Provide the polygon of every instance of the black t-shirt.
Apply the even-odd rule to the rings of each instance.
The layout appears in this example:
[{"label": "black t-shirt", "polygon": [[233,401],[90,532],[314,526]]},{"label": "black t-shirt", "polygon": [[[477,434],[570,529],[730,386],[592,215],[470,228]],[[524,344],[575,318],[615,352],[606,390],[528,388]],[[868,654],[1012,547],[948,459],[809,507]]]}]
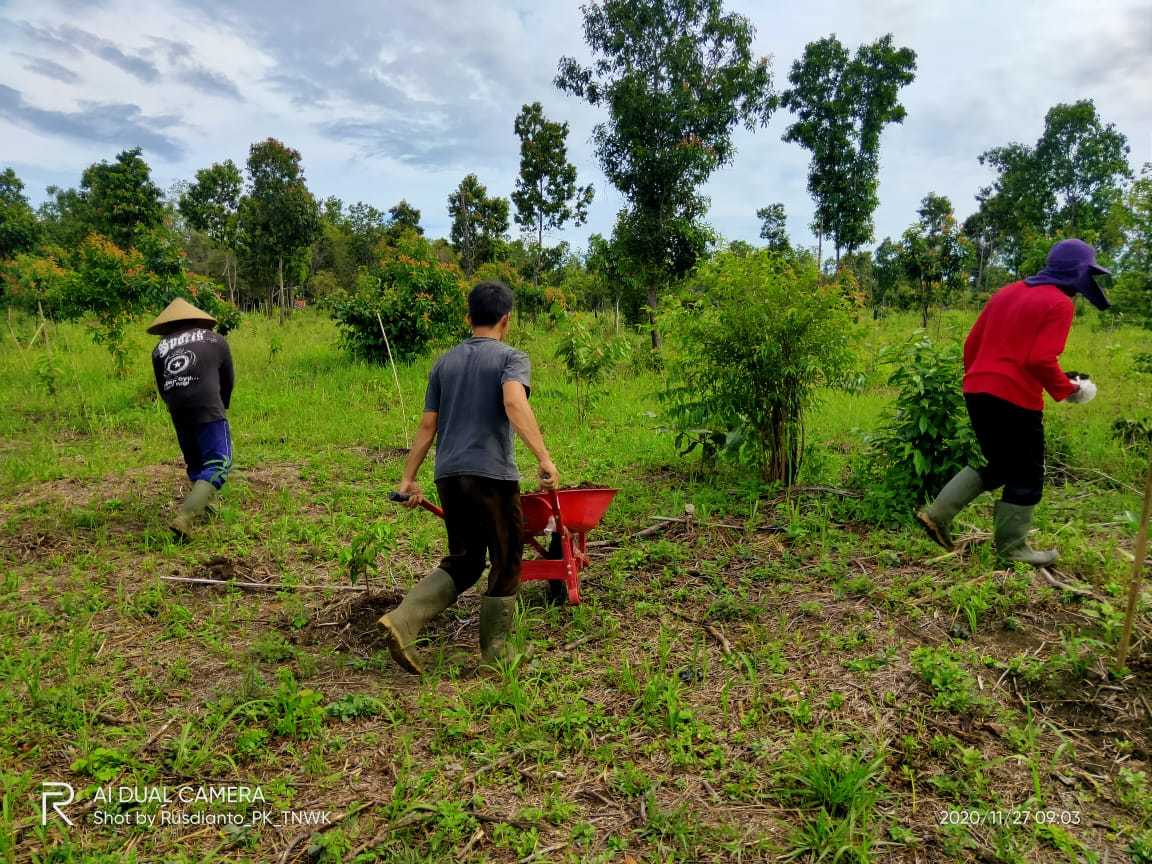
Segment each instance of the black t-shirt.
[{"label": "black t-shirt", "polygon": [[198,424],[226,418],[234,381],[233,365],[229,347],[224,337],[209,329],[197,327],[172,334],[161,340],[151,355],[157,387],[175,422]]}]

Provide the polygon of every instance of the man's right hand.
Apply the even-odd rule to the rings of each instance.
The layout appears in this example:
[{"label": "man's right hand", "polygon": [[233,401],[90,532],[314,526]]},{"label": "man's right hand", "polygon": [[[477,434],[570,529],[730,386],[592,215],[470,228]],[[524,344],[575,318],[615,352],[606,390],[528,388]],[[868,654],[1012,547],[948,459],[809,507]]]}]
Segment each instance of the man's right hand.
[{"label": "man's right hand", "polygon": [[400,494],[409,496],[402,502],[402,506],[411,509],[418,507],[424,500],[422,490],[418,484],[413,480],[402,480],[397,489]]},{"label": "man's right hand", "polygon": [[557,489],[559,484],[558,476],[558,472],[554,463],[549,459],[540,462],[538,475],[541,489],[545,491],[552,491]]},{"label": "man's right hand", "polygon": [[1077,389],[1065,399],[1067,402],[1075,404],[1082,404],[1090,401],[1095,398],[1097,391],[1097,386],[1094,381],[1087,377],[1083,377],[1076,381]]}]

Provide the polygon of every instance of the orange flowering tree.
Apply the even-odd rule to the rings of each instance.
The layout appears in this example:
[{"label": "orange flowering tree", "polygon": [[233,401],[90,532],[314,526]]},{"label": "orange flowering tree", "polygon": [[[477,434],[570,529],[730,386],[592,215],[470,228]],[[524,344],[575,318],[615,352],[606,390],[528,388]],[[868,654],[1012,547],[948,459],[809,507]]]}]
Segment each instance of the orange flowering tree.
[{"label": "orange flowering tree", "polygon": [[406,234],[395,247],[382,246],[376,263],[360,270],[353,289],[339,293],[329,304],[331,315],[339,325],[345,345],[356,355],[378,362],[386,362],[388,358],[385,334],[395,360],[411,360],[437,344],[451,340],[465,332],[466,296],[462,273],[457,266],[439,261],[429,241],[415,234]]},{"label": "orange flowering tree", "polygon": [[136,245],[125,250],[101,234],[90,233],[71,252],[49,247],[37,254],[23,253],[0,265],[7,303],[55,320],[87,320],[94,340],[108,348],[119,376],[127,372],[126,331],[137,316],[158,310],[179,295],[218,318],[223,333],[238,323],[238,310],[221,299],[210,280],[185,271],[183,254],[174,235],[160,227],[138,233]]}]

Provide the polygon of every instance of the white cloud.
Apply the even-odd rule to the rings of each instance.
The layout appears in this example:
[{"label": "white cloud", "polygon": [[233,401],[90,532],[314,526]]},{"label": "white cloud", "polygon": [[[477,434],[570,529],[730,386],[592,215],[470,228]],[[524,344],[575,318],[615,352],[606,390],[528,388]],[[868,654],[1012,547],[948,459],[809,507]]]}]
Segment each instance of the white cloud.
[{"label": "white cloud", "polygon": [[[131,137],[152,131],[154,173],[163,187],[225,157],[242,163],[251,142],[274,135],[301,151],[313,191],[388,207],[403,196],[422,210],[430,234],[447,233],[446,195],[471,170],[495,193],[510,194],[518,165],[512,121],[522,103],[540,100],[549,116],[571,123],[570,156],[598,190],[588,227],[568,233],[578,243],[592,231],[609,232],[620,201],[598,170],[588,140],[599,113],[551,86],[560,55],[586,56],[578,6],[566,0],[480,4],[455,0],[283,4],[282,0],[192,0],[144,5],[117,0],[89,6],[50,0],[11,0],[0,11],[0,35],[10,49],[0,56],[0,83],[15,91],[28,110],[0,120],[5,159],[17,165],[32,194],[95,161],[141,142]],[[990,179],[975,157],[983,150],[1012,140],[1035,141],[1047,109],[1057,102],[1093,97],[1102,117],[1130,137],[1134,164],[1152,159],[1152,16],[1145,3],[1086,3],[1081,0],[1002,2],[788,0],[772,4],[732,2],[757,25],[756,50],[773,56],[778,87],[785,87],[788,68],[807,42],[834,32],[850,46],[890,32],[918,52],[918,80],[902,94],[909,117],[883,136],[877,238],[900,233],[912,219],[919,198],[931,190],[950,196],[962,216],[972,210],[974,193]],[[785,202],[794,239],[808,244],[807,154],[779,139],[790,118],[782,111],[754,135],[739,131],[737,159],[708,183],[712,224],[731,239],[756,239],[755,209],[776,200]],[[100,140],[79,140],[74,120],[94,104],[120,105]],[[50,133],[53,116],[72,123],[70,137]],[[179,116],[179,125],[157,126],[156,117]]]}]

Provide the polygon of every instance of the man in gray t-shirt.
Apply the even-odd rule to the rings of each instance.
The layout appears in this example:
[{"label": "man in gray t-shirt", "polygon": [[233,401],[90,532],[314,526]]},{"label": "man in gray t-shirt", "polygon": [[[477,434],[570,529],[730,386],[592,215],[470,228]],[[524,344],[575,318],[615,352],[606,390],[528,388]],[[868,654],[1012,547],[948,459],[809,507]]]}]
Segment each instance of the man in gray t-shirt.
[{"label": "man in gray t-shirt", "polygon": [[434,441],[436,445],[435,478],[448,536],[448,554],[434,571],[413,587],[399,607],[380,618],[393,658],[409,672],[421,672],[412,647],[422,626],[478,581],[489,560],[488,589],[481,603],[480,636],[483,661],[507,660],[507,639],[519,587],[523,543],[518,471],[514,456],[513,429],[538,459],[541,487],[555,490],[558,476],[529,403],[531,366],[527,355],[503,343],[514,301],[511,289],[499,282],[483,282],[473,288],[468,299],[472,336],[441,357],[430,372],[421,424],[408,457],[398,491],[410,508],[424,500],[415,478]]},{"label": "man in gray t-shirt", "polygon": [[424,412],[437,414],[436,431],[435,478],[437,482],[449,477],[471,475],[500,480],[518,481],[520,477],[514,458],[513,430],[504,404],[503,389],[507,382],[520,382],[526,395],[530,393],[530,362],[526,354],[490,336],[473,336],[442,356],[434,366],[429,376]]}]

